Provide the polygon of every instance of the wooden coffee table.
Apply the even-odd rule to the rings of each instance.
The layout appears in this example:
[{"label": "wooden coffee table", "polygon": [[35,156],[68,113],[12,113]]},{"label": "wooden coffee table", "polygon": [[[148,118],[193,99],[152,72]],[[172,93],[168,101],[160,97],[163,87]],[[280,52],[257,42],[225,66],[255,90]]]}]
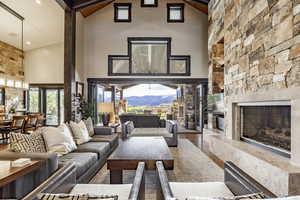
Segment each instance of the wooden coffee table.
[{"label": "wooden coffee table", "polygon": [[12,184],[18,179],[23,176],[29,173],[39,169],[43,163],[43,161],[41,160],[35,160],[31,161],[31,163],[22,167],[12,167],[10,163],[14,160],[0,160],[0,199],[7,198],[13,198],[16,194],[15,195],[14,185],[10,185]]},{"label": "wooden coffee table", "polygon": [[110,171],[110,180],[111,184],[122,184],[123,175],[122,170],[136,170],[139,162],[145,162],[146,166],[146,170],[156,170],[156,161],[162,161],[166,170],[174,170],[174,160],[168,146],[163,137],[130,137],[129,139],[123,140],[113,154],[108,158],[107,163],[107,167]]}]

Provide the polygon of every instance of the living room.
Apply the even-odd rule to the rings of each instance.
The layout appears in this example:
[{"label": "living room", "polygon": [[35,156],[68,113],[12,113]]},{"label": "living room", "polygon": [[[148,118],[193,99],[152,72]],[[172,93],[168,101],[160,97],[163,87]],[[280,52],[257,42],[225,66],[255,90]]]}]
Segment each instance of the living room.
[{"label": "living room", "polygon": [[[299,116],[299,44],[298,32],[300,3],[296,0],[266,0],[246,1],[224,0],[57,0],[0,0],[1,31],[0,29],[0,199],[108,199],[112,200],[175,199],[233,199],[300,199],[300,161],[297,129]],[[148,102],[129,104],[131,96],[150,96]],[[172,100],[152,106],[156,96],[172,95]],[[153,95],[158,87],[161,91]]]}]

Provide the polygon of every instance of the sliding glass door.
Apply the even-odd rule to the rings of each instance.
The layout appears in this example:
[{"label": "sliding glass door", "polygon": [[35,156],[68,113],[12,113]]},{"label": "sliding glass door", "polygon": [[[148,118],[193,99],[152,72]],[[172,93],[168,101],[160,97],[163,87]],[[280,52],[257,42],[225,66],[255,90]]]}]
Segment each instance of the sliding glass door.
[{"label": "sliding glass door", "polygon": [[50,126],[57,126],[64,122],[64,90],[61,88],[45,88],[45,86],[41,87],[38,87],[30,88],[28,92],[28,100],[27,98],[28,105],[27,105],[29,113],[43,113],[45,116],[45,125]]}]

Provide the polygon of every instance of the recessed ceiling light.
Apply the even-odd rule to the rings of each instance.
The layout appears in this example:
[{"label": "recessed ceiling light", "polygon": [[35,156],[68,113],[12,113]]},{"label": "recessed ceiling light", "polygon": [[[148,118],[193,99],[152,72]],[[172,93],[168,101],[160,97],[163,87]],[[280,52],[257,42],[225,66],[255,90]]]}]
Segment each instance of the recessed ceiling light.
[{"label": "recessed ceiling light", "polygon": [[28,45],[31,45],[31,42],[30,41],[26,41],[27,46]]},{"label": "recessed ceiling light", "polygon": [[40,5],[41,4],[41,0],[35,0],[36,3]]}]

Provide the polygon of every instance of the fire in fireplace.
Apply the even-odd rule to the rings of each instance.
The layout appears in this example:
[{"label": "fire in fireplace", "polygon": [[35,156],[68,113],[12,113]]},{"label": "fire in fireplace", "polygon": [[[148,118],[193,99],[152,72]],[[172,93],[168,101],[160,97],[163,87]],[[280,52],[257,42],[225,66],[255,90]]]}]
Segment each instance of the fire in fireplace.
[{"label": "fire in fireplace", "polygon": [[240,106],[241,110],[241,138],[252,142],[264,145],[273,149],[288,153],[291,151],[291,106],[287,105],[258,105],[260,106],[254,105],[250,106]]}]

